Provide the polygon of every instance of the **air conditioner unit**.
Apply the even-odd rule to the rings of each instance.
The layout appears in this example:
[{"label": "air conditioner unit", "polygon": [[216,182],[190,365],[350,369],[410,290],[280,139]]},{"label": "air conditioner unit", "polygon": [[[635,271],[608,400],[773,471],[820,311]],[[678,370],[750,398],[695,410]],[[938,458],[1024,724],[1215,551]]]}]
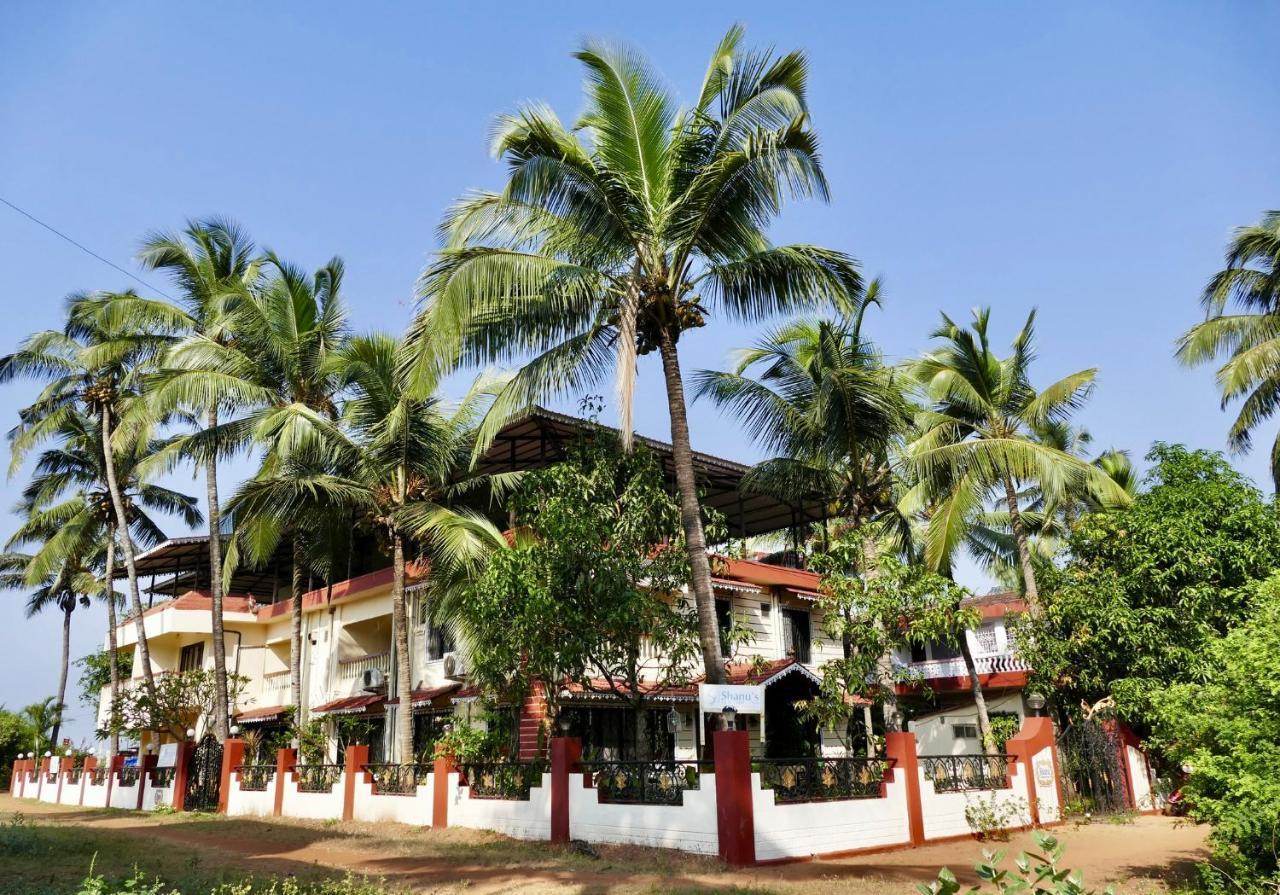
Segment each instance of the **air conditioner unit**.
[{"label": "air conditioner unit", "polygon": [[468,673],[464,659],[461,653],[455,651],[444,653],[442,665],[444,675],[448,678],[455,680],[463,680],[467,677]]},{"label": "air conditioner unit", "polygon": [[361,686],[362,690],[370,692],[380,691],[386,688],[386,678],[384,674],[381,670],[375,668],[365,669],[362,673]]}]

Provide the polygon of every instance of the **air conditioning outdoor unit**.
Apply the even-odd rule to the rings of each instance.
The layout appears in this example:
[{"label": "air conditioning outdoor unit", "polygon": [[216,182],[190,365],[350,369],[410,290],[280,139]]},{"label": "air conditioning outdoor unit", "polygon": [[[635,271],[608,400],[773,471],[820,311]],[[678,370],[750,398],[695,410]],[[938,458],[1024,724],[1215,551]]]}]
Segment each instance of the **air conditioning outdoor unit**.
[{"label": "air conditioning outdoor unit", "polygon": [[455,680],[465,680],[468,674],[463,656],[459,653],[455,651],[445,653],[443,657],[443,672],[446,677]]},{"label": "air conditioning outdoor unit", "polygon": [[383,690],[386,685],[386,679],[384,673],[380,670],[375,668],[366,669],[362,672],[361,687],[363,691],[372,692]]}]

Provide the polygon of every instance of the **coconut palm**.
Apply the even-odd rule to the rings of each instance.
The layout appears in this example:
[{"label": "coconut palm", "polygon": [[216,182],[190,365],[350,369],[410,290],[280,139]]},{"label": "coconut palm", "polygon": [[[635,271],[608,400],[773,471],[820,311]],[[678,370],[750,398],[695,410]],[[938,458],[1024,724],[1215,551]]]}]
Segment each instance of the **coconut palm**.
[{"label": "coconut palm", "polygon": [[[855,538],[861,553],[860,573],[870,580],[879,575],[881,541],[902,533],[904,521],[896,510],[896,484],[890,456],[911,425],[911,411],[901,374],[884,364],[877,349],[861,335],[862,306],[855,314],[831,320],[799,320],[780,327],[750,349],[740,352],[735,368],[729,372],[700,371],[696,377],[697,395],[707,396],[741,420],[754,441],[783,454],[756,465],[743,480],[743,487],[794,500],[819,498],[826,504],[826,515],[838,521],[841,535]],[[886,729],[902,730],[902,716],[897,704],[891,655],[880,658],[878,673]],[[873,283],[867,294],[869,302],[879,302],[879,283]],[[852,646],[846,637],[846,656]]]},{"label": "coconut palm", "polygon": [[[189,222],[182,233],[154,233],[145,239],[138,257],[144,269],[166,272],[178,289],[178,304],[136,297],[117,303],[113,309],[123,323],[141,329],[150,327],[230,349],[237,335],[231,325],[237,306],[249,296],[258,284],[261,269],[253,243],[233,222],[218,218]],[[203,455],[208,516],[211,617],[215,681],[214,730],[219,740],[225,740],[229,727],[225,641],[223,615],[222,548],[217,469],[220,455],[216,435]],[[217,371],[204,371],[202,388],[194,388],[189,380],[169,389],[164,385],[171,376],[162,359],[162,370],[150,385],[151,396],[144,410],[161,418],[181,409],[194,414],[202,427],[216,432],[223,414],[235,413],[243,396],[240,381],[219,382]],[[174,350],[185,351],[188,347],[180,341]],[[189,371],[177,371],[178,377]]]},{"label": "coconut palm", "polygon": [[[202,465],[212,486],[208,498],[216,505],[216,464],[219,459],[255,448],[263,450],[263,475],[270,477],[291,451],[337,417],[339,381],[323,369],[327,359],[346,339],[345,309],[341,294],[343,264],[337,257],[310,276],[268,251],[262,258],[260,276],[247,242],[231,225],[221,224],[221,231],[191,229],[187,244],[153,240],[143,257],[175,273],[188,293],[188,306],[179,320],[160,306],[149,310],[158,324],[181,324],[186,335],[164,355],[164,369],[150,381],[149,410],[154,417],[180,407],[202,411],[206,426],[177,440],[154,462],[170,464],[186,457]],[[295,705],[301,705],[301,597],[306,550],[298,542],[292,588],[294,624],[291,649],[292,697]],[[240,561],[234,541],[222,559],[222,575]],[[212,543],[221,524],[210,528]],[[134,309],[135,320],[149,309]]]},{"label": "coconut palm", "polygon": [[964,329],[946,316],[932,337],[944,340],[944,345],[913,362],[908,369],[930,403],[918,416],[919,437],[910,445],[909,460],[925,492],[947,497],[930,521],[925,538],[925,552],[930,566],[939,568],[960,531],[992,494],[1002,501],[1014,542],[1024,592],[1033,615],[1040,609],[1031,542],[1032,533],[1021,504],[1019,487],[1035,484],[1044,493],[1087,492],[1116,505],[1126,505],[1129,497],[1097,467],[1035,437],[1047,426],[1066,419],[1087,400],[1094,386],[1096,369],[1079,370],[1037,392],[1030,382],[1030,366],[1034,358],[1034,310],[1013,341],[1011,356],[998,358],[988,340],[989,309],[975,310],[972,329]]},{"label": "coconut palm", "polygon": [[[65,707],[65,693],[70,660],[70,636],[72,613],[78,606],[89,607],[91,595],[99,588],[99,581],[90,566],[92,560],[85,556],[69,556],[48,575],[38,579],[28,597],[25,607],[25,617],[31,618],[49,609],[56,609],[62,613],[62,637],[58,687],[53,708],[50,742],[57,743]],[[0,555],[0,589],[24,589],[32,583],[28,571],[32,558],[30,554],[7,552]]]},{"label": "coconut palm", "polygon": [[143,428],[115,435],[116,424],[139,395],[143,379],[170,340],[165,335],[117,322],[103,310],[119,301],[119,293],[79,293],[67,298],[68,320],[63,330],[46,330],[26,338],[15,353],[0,359],[0,383],[22,376],[45,380],[47,384],[32,405],[22,411],[20,424],[9,433],[13,456],[11,471],[21,465],[28,452],[51,437],[57,437],[72,416],[84,412],[97,419],[103,458],[102,471],[115,520],[116,532],[124,556],[137,639],[137,646],[146,686],[153,686],[154,678],[142,615],[142,607],[135,560],[136,551],[115,461],[118,452],[147,438]]},{"label": "coconut palm", "polygon": [[[1244,452],[1251,448],[1254,430],[1273,415],[1280,404],[1280,211],[1266,211],[1257,225],[1236,229],[1227,247],[1224,268],[1212,276],[1201,297],[1206,319],[1189,330],[1177,341],[1176,356],[1184,365],[1197,366],[1226,358],[1215,374],[1224,408],[1240,400],[1240,409],[1227,434],[1231,449]],[[1272,444],[1271,471],[1276,487],[1280,491],[1280,435]],[[1237,312],[1227,313],[1229,305]]]},{"label": "coconut palm", "polygon": [[397,753],[403,762],[413,759],[411,696],[411,657],[408,640],[409,617],[406,593],[407,557],[414,555],[430,558],[436,546],[435,532],[454,515],[450,505],[455,497],[482,484],[501,489],[510,484],[511,476],[466,477],[474,431],[489,396],[482,380],[460,403],[451,406],[433,394],[421,395],[407,386],[406,346],[392,336],[378,334],[356,337],[334,354],[326,369],[351,387],[343,407],[342,426],[327,427],[305,448],[297,450],[270,475],[255,477],[242,486],[227,507],[254,532],[254,551],[267,556],[290,522],[318,510],[347,520],[353,516],[382,535],[392,560],[392,629],[397,661]]},{"label": "coconut palm", "polygon": [[[102,568],[102,579],[95,593],[106,604],[112,702],[120,696],[116,636],[117,596],[114,587],[116,546],[114,510],[105,486],[104,460],[98,420],[82,413],[67,416],[56,436],[57,445],[41,452],[34,465],[31,480],[24,489],[19,508],[25,519],[9,540],[7,547],[38,545],[26,569],[26,584],[36,584],[75,557],[92,556],[94,569]],[[188,526],[197,526],[204,521],[193,498],[141,478],[145,458],[157,451],[157,445],[134,446],[129,450],[117,451],[115,463],[134,543],[146,549],[163,541],[166,536],[152,516],[157,513],[176,515]],[[118,741],[112,733],[112,755]]]},{"label": "coconut palm", "polygon": [[441,230],[446,244],[419,284],[424,303],[410,337],[437,350],[420,350],[414,360],[418,371],[441,365],[530,359],[496,399],[493,418],[481,426],[478,451],[513,413],[547,396],[585,390],[615,371],[624,444],[632,439],[631,404],[638,355],[656,351],[661,357],[671,428],[671,440],[706,675],[711,682],[724,682],[709,564],[695,478],[678,344],[682,335],[715,315],[745,321],[857,297],[863,286],[851,257],[813,245],[772,245],[765,228],[789,198],[828,194],[806,105],[807,62],[800,52],[778,56],[743,49],[743,31],[735,26],[718,44],[692,107],[682,110],[647,62],[632,49],[589,41],[575,55],[585,69],[586,111],[571,130],[545,105],[528,105],[498,120],[493,151],[509,165],[509,176],[503,192],[471,194],[449,211]]}]

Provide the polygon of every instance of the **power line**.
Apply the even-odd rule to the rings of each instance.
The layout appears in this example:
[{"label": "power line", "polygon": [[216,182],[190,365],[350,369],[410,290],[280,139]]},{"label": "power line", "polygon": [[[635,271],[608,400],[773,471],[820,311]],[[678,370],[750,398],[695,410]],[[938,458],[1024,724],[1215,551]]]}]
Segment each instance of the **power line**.
[{"label": "power line", "polygon": [[174,299],[161,290],[146,282],[136,275],[98,254],[64,233],[9,201],[0,195],[0,202],[94,258],[123,274],[145,287],[172,301]]}]

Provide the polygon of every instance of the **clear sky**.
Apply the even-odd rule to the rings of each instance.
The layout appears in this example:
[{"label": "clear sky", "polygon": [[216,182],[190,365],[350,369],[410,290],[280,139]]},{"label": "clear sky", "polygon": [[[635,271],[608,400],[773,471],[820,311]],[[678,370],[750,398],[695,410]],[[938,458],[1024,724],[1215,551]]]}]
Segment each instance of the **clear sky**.
[{"label": "clear sky", "polygon": [[[684,96],[695,90],[712,46],[731,21],[743,21],[753,42],[809,52],[812,116],[821,138],[833,201],[791,208],[774,231],[778,241],[810,241],[849,251],[886,282],[887,308],[870,321],[871,331],[891,356],[909,356],[923,349],[940,309],[964,318],[975,305],[992,305],[995,331],[1006,342],[1031,307],[1039,307],[1040,382],[1089,365],[1100,367],[1100,388],[1082,418],[1098,444],[1143,453],[1156,438],[1218,449],[1227,427],[1207,370],[1183,371],[1170,358],[1173,338],[1198,318],[1197,297],[1231,230],[1280,203],[1280,85],[1274,74],[1280,7],[1272,3],[901,4],[648,2],[640,4],[364,3],[46,3],[0,2],[0,194],[127,269],[143,234],[215,212],[236,218],[263,244],[311,268],[339,253],[347,263],[346,295],[356,329],[402,329],[412,312],[414,280],[429,257],[440,212],[465,189],[498,186],[503,171],[486,153],[491,118],[522,100],[547,100],[570,120],[580,107],[580,71],[569,55],[583,37],[622,38],[645,50]],[[58,325],[67,292],[137,285],[0,205],[0,351],[33,330]],[[17,593],[0,596],[0,702],[15,708],[55,690],[59,619],[25,620]],[[737,429],[706,406],[693,407],[694,447],[744,461],[758,458]],[[752,333],[716,323],[681,342],[686,368],[720,366]],[[637,417],[641,433],[667,438],[667,417],[658,371],[651,359],[642,364]],[[80,656],[102,641],[102,615],[76,612],[73,653]],[[35,387],[16,385],[0,389],[0,419],[12,421]],[[91,729],[91,710],[75,704],[71,729],[78,738]],[[1241,458],[1242,469],[1265,482],[1265,456]],[[4,506],[13,504],[21,476],[1,486]]]}]

